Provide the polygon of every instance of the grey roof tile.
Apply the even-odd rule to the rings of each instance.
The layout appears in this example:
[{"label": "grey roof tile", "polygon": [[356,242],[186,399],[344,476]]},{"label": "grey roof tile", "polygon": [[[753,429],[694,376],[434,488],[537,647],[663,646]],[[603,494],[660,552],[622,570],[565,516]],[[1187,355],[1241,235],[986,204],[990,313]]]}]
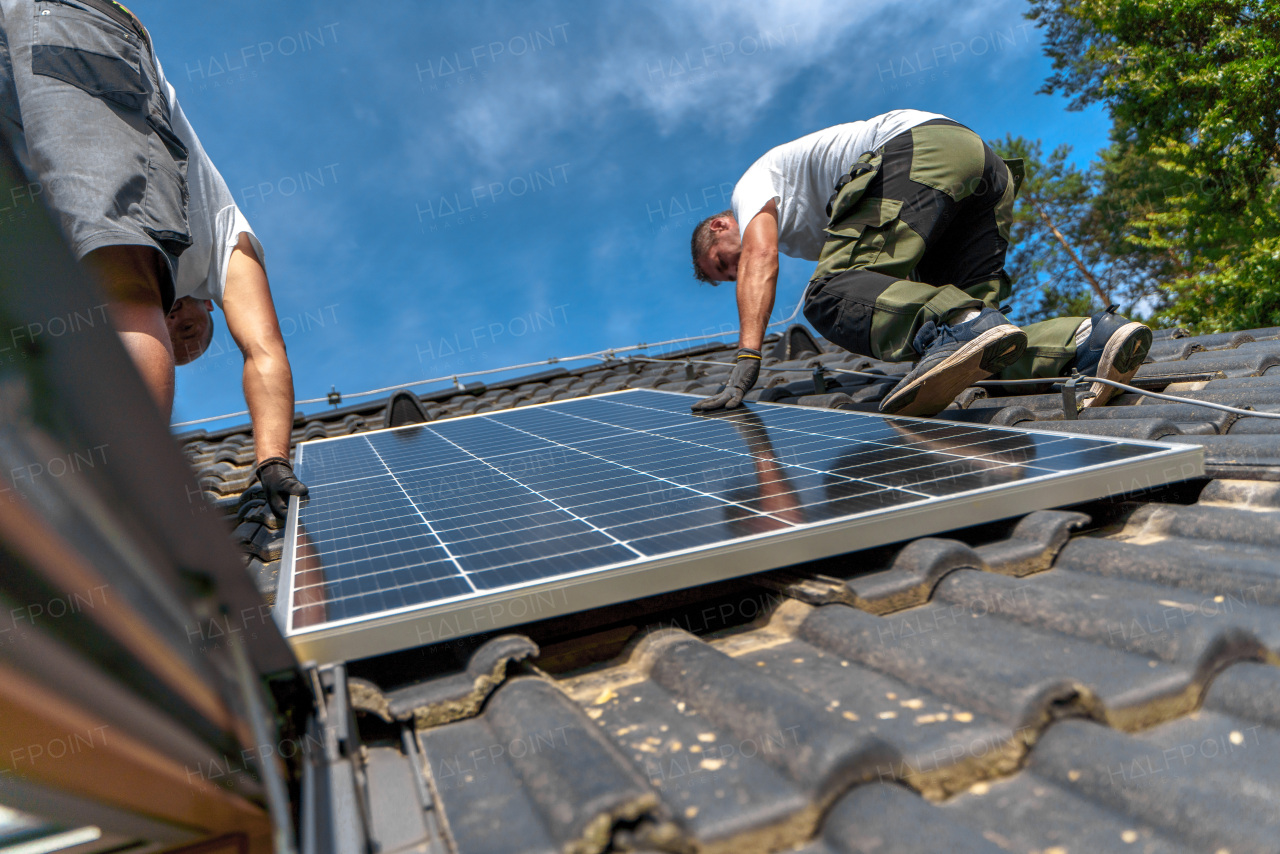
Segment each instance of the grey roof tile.
[{"label": "grey roof tile", "polygon": [[[1217,670],[1225,699],[1208,698],[1205,707],[1242,717],[1243,709],[1274,710],[1274,701],[1258,699],[1259,679],[1234,676],[1238,668],[1263,668],[1275,690],[1274,667],[1235,663],[1274,648],[1279,620],[1271,602],[1280,599],[1274,527],[1256,525],[1256,515],[1280,507],[1280,487],[1223,482],[1206,489],[1201,504],[1140,507],[1114,539],[1067,536],[1087,517],[1055,510],[1031,515],[996,539],[975,546],[922,539],[892,558],[886,570],[940,572],[929,602],[881,617],[839,604],[811,609],[797,603],[781,606],[769,623],[710,642],[682,631],[660,630],[611,666],[560,681],[656,796],[639,823],[655,838],[737,848],[771,839],[768,849],[808,842],[808,851],[910,850],[913,828],[930,829],[958,847],[983,839],[999,850],[1044,850],[1071,839],[1087,838],[1093,850],[1178,850],[1171,839],[1231,839],[1247,846],[1262,837],[1256,811],[1234,814],[1239,826],[1229,835],[1219,821],[1187,838],[1168,820],[1170,792],[1157,785],[1144,797],[1099,797],[1098,780],[1122,761],[1163,755],[1171,722],[1203,740],[1205,714],[1189,717]],[[524,803],[488,798],[486,789],[465,800],[443,793],[446,812],[464,810],[469,828],[488,816],[530,813],[538,819],[556,806],[524,792]],[[422,737],[448,745],[473,721],[429,729]],[[617,828],[616,812],[595,807],[597,823]],[[1063,715],[1086,714],[1111,726],[1057,720]],[[839,798],[821,828],[815,826],[822,802]],[[494,784],[528,779],[528,769],[514,768]],[[1183,800],[1194,807],[1205,794],[1200,786]],[[827,766],[807,759],[820,743]],[[428,761],[464,754],[428,750]],[[487,850],[463,836],[459,850]],[[950,798],[937,807],[909,789],[937,798]],[[869,775],[866,764],[877,748],[883,752]],[[822,779],[846,779],[829,793]],[[1229,733],[1258,733],[1235,723]],[[779,755],[759,755],[764,744]]]},{"label": "grey roof tile", "polygon": [[[942,805],[932,805],[899,786],[881,785],[856,788],[833,808],[823,828],[822,844],[825,851],[908,852],[935,846],[938,837],[957,841],[957,850],[1003,852],[1038,850],[1117,852],[1268,851],[1276,833],[1277,798],[1275,785],[1259,790],[1243,780],[1275,779],[1277,734],[1262,718],[1213,712],[1165,724],[1140,735],[1119,733],[1085,721],[1065,721],[1047,731],[1024,770],[1007,780],[977,784]],[[1257,681],[1274,675],[1258,673],[1259,665],[1239,664],[1225,671],[1211,691],[1205,707],[1217,709],[1231,689],[1220,686],[1248,683],[1250,701],[1259,696]],[[1280,696],[1271,688],[1271,708]]]},{"label": "grey roof tile", "polygon": [[1130,384],[1165,384],[1179,382],[1202,382],[1225,378],[1225,373],[1208,364],[1194,365],[1185,360],[1168,362],[1147,362],[1139,368]]},{"label": "grey roof tile", "polygon": [[1226,377],[1258,376],[1268,369],[1280,364],[1280,343],[1270,341],[1252,345],[1246,345],[1233,350],[1209,351],[1191,354],[1185,361],[1185,366],[1193,370],[1222,373]]},{"label": "grey roof tile", "polygon": [[[1264,404],[1275,405],[1280,404],[1280,385],[1264,382],[1243,386],[1228,386],[1220,383],[1229,381],[1207,383],[1202,389],[1180,392],[1177,396],[1192,400],[1196,400],[1222,404],[1239,408],[1252,405]],[[1144,397],[1138,400],[1136,395],[1123,395],[1126,399],[1135,400],[1135,405],[1148,406],[1162,405],[1166,402],[1154,398]],[[1127,400],[1121,403],[1112,405],[1127,405]]]},{"label": "grey roof tile", "polygon": [[856,560],[845,561],[838,557],[821,563],[814,571],[786,570],[763,577],[760,581],[792,597],[815,605],[840,602],[880,615],[927,603],[940,579],[959,569],[975,569],[1019,576],[1047,570],[1073,530],[1089,522],[1088,515],[1061,511],[1037,511],[1021,519],[1003,539],[974,547],[956,540],[931,537],[917,539],[898,549],[879,552],[876,558],[858,554]]},{"label": "grey roof tile", "polygon": [[936,849],[942,839],[949,849],[966,854],[1004,854],[1005,850],[988,839],[979,831],[965,825],[959,816],[935,807],[904,786],[887,783],[857,787],[833,807],[823,825],[821,838],[812,854],[913,854]]},{"label": "grey roof tile", "polygon": [[766,734],[795,735],[788,747],[764,758],[819,806],[830,802],[843,789],[854,782],[874,778],[876,766],[891,762],[892,754],[873,734],[859,733],[841,724],[841,718],[831,714],[830,703],[797,694],[781,680],[786,668],[761,666],[763,650],[744,659],[729,655],[682,629],[663,629],[647,636],[632,658],[639,668],[670,697],[671,706],[684,702],[686,709],[695,708],[726,737],[742,739],[763,739]]},{"label": "grey roof tile", "polygon": [[530,405],[534,405],[549,402],[557,396],[557,391],[550,389],[543,389],[529,396],[524,402]]},{"label": "grey roof tile", "polygon": [[794,384],[806,386],[809,393],[813,391],[812,373],[800,371],[775,372],[766,378],[761,378],[761,385],[770,388]]},{"label": "grey roof tile", "polygon": [[[255,557],[250,557],[246,562],[246,569],[253,580],[258,591],[262,594],[265,606],[269,607],[274,606],[278,584],[279,561],[266,563]],[[266,619],[265,614],[262,619]]]},{"label": "grey roof tile", "polygon": [[[1233,435],[1258,434],[1274,435],[1280,433],[1280,419],[1270,419],[1258,417],[1236,416],[1228,431]],[[1272,404],[1250,407],[1258,411],[1271,414],[1280,414],[1280,405]]]},{"label": "grey roof tile", "polygon": [[631,378],[625,375],[610,377],[599,384],[593,391],[593,393],[602,394],[622,389],[628,387]]},{"label": "grey roof tile", "polygon": [[492,639],[472,651],[463,669],[407,684],[385,693],[375,684],[358,678],[348,679],[348,686],[352,707],[378,716],[389,723],[396,720],[411,722],[417,727],[426,728],[473,717],[479,713],[485,701],[506,679],[511,666],[538,654],[539,647],[527,638],[519,635],[503,635]]},{"label": "grey roof tile", "polygon": [[645,680],[591,697],[580,697],[584,710],[619,747],[663,801],[666,812],[674,817],[684,837],[714,844],[756,835],[804,836],[813,829],[814,813],[809,797],[769,760],[770,756],[797,747],[797,731],[756,731],[742,738],[733,729],[706,719],[652,680]]},{"label": "grey roof tile", "polygon": [[423,809],[419,772],[400,749],[376,744],[371,746],[365,745],[364,782],[372,796],[368,798],[368,824],[370,828],[370,849],[376,851],[411,851],[417,854],[445,854],[447,848],[431,829],[431,818]]},{"label": "grey roof tile", "polygon": [[980,612],[937,602],[883,617],[839,605],[817,607],[800,628],[800,636],[816,647],[929,690],[959,708],[990,716],[1016,730],[1034,733],[1064,711],[1093,716],[1121,729],[1192,712],[1209,676],[1198,669],[1200,662],[1186,665],[1155,661],[1147,656],[1108,649],[1085,640],[1069,638],[1043,626],[1022,626],[999,611],[999,601],[985,598]]},{"label": "grey roof tile", "polygon": [[1196,591],[1205,609],[1212,611],[1215,605],[1228,612],[1258,603],[1273,608],[1280,605],[1280,592],[1276,591],[1280,576],[1274,563],[1274,551],[1269,556],[1233,553],[1211,545],[1174,540],[1153,544],[1109,543],[1088,538],[1081,538],[1071,542],[1062,552],[1057,563],[1058,568],[1100,576],[1150,581],[1171,589]]},{"label": "grey roof tile", "polygon": [[802,396],[797,399],[797,405],[819,408],[840,409],[853,402],[849,395],[837,392],[837,393],[812,394]]},{"label": "grey roof tile", "polygon": [[235,466],[241,466],[253,463],[255,459],[254,448],[231,445],[221,445],[216,447],[211,456],[202,464],[207,470],[212,464],[221,463],[229,463]]},{"label": "grey roof tile", "polygon": [[1149,419],[1163,419],[1180,425],[1201,422],[1211,425],[1213,432],[1224,433],[1242,416],[1188,404],[1168,403],[1155,401],[1151,405],[1135,406],[1113,406],[1089,408],[1080,412],[1078,416],[1081,421],[1088,421],[1142,418]]},{"label": "grey roof tile", "polygon": [[933,601],[958,606],[971,613],[995,612],[1025,625],[1048,628],[1056,632],[1167,663],[1186,665],[1200,674],[1216,672],[1225,663],[1258,657],[1280,648],[1280,610],[1259,605],[1228,613],[1216,607],[1205,608],[1202,595],[1193,591],[1171,592],[1157,585],[1126,580],[1100,580],[1096,576],[1060,570],[1032,580],[1015,579],[988,573],[960,572],[947,576],[935,589]]},{"label": "grey roof tile", "polygon": [[972,401],[966,409],[1002,408],[1014,406],[1024,408],[1034,412],[1045,411],[1052,411],[1061,412],[1062,400],[1060,394],[1019,394],[1004,396],[990,396]]},{"label": "grey roof tile", "polygon": [[315,439],[330,438],[329,426],[324,423],[317,421],[311,421],[306,424],[301,433],[301,441],[309,441]]},{"label": "grey roof tile", "polygon": [[785,361],[781,361],[771,366],[780,371],[789,371],[807,373],[812,370],[815,365],[822,364],[827,360],[817,354],[812,354],[804,358],[796,359]]},{"label": "grey roof tile", "polygon": [[1204,349],[1204,345],[1194,338],[1171,338],[1154,342],[1148,354],[1148,361],[1159,362],[1183,360],[1193,353]]},{"label": "grey roof tile", "polygon": [[[413,721],[457,851],[604,851],[610,844],[644,850],[916,851],[939,846],[968,851],[1093,851],[1268,850],[1279,760],[1269,748],[1225,751],[1216,766],[1188,756],[1189,770],[1157,767],[1167,750],[1191,743],[1241,748],[1230,736],[1272,738],[1280,711],[1280,524],[1280,423],[1124,394],[1073,421],[1064,421],[1058,392],[999,397],[989,388],[943,414],[946,419],[1202,444],[1213,481],[1204,487],[1161,492],[1171,503],[1148,503],[1149,495],[1052,511],[732,582],[523,627],[529,634],[479,648],[458,668],[439,665],[440,647],[353,665],[386,707],[364,706],[363,715]],[[1201,400],[1280,411],[1280,329],[1194,338],[1162,330],[1156,352],[1176,359],[1143,366],[1143,386]],[[636,362],[496,382],[477,396],[445,390],[422,396],[433,418],[630,386],[714,392],[727,375],[733,348],[689,351],[724,367]],[[241,495],[252,467],[252,438],[236,428],[180,437],[202,484],[254,555],[245,564],[269,602],[274,600],[281,532],[255,487]],[[892,384],[830,372],[828,393],[815,396],[807,356],[773,388],[756,388],[751,397],[873,411]],[[300,419],[294,434],[344,435],[378,425],[382,406],[372,403]],[[899,376],[910,368],[856,357],[820,340],[823,363]],[[365,773],[405,783],[392,749],[373,744]],[[732,611],[725,589],[768,603],[768,614]],[[1110,775],[1124,761],[1159,773]]]},{"label": "grey roof tile", "polygon": [[[1003,426],[1013,426],[1036,420],[1037,413],[1021,405],[996,406],[975,406],[970,402],[970,406],[962,410],[947,410],[944,416],[947,420]],[[1041,417],[1052,414],[1043,411],[1038,413]],[[1034,426],[1027,423],[1026,427]]]},{"label": "grey roof tile", "polygon": [[807,355],[819,353],[822,349],[821,342],[804,325],[796,324],[791,326],[780,335],[776,343],[765,351],[778,360],[799,359]]},{"label": "grey roof tile", "polygon": [[1204,346],[1193,338],[1166,338],[1165,341],[1158,341],[1152,344],[1151,349],[1147,354],[1147,362],[1165,362],[1180,361],[1197,352],[1204,350]]},{"label": "grey roof tile", "polygon": [[1212,481],[1199,493],[1197,504],[1204,506],[1232,506],[1244,509],[1280,510],[1280,484],[1248,480],[1230,480],[1221,479]]},{"label": "grey roof tile", "polygon": [[1217,676],[1205,701],[1205,708],[1241,719],[1257,722],[1273,730],[1280,730],[1280,670],[1273,665],[1257,663],[1243,663],[1233,666]]},{"label": "grey roof tile", "polygon": [[1203,350],[1231,349],[1256,341],[1255,337],[1250,332],[1235,331],[1197,336],[1186,339],[1197,343]]},{"label": "grey roof tile", "polygon": [[1068,721],[1048,732],[1027,768],[1036,777],[1046,778],[1082,798],[1139,819],[1198,851],[1273,852],[1280,824],[1280,733],[1255,723],[1212,712],[1169,722],[1141,735],[1122,734],[1091,723]]},{"label": "grey roof tile", "polygon": [[250,521],[265,525],[271,513],[260,490],[247,490],[242,494],[237,511],[236,518],[241,522]]},{"label": "grey roof tile", "polygon": [[1265,389],[1280,385],[1280,371],[1270,369],[1260,377],[1226,378],[1213,380],[1203,384],[1196,384],[1185,389],[1167,388],[1169,394],[1179,394],[1183,391],[1224,391],[1242,389]]},{"label": "grey roof tile", "polygon": [[1243,477],[1270,480],[1280,479],[1280,445],[1275,434],[1233,434],[1225,436],[1168,436],[1165,441],[1202,445],[1206,452],[1206,471],[1209,476],[1230,478]]},{"label": "grey roof tile", "polygon": [[642,376],[637,378],[633,378],[628,384],[628,388],[641,389],[654,388],[664,380],[659,376]]},{"label": "grey roof tile", "polygon": [[1117,438],[1145,440],[1159,440],[1169,436],[1181,435],[1181,431],[1174,422],[1164,419],[1120,418],[1122,419],[1038,421],[1033,425],[1034,429],[1094,436],[1107,436]]},{"label": "grey roof tile", "polygon": [[553,686],[540,679],[525,677],[508,683],[491,697],[481,717],[418,732],[459,852],[510,851],[514,843],[524,851],[603,851],[611,839],[613,827],[658,812],[659,800],[652,788],[583,711]]},{"label": "grey roof tile", "polygon": [[262,549],[261,544],[254,541],[261,531],[266,530],[265,525],[257,521],[244,521],[236,528],[233,535],[243,550],[248,554],[266,562],[272,559],[266,550]]}]

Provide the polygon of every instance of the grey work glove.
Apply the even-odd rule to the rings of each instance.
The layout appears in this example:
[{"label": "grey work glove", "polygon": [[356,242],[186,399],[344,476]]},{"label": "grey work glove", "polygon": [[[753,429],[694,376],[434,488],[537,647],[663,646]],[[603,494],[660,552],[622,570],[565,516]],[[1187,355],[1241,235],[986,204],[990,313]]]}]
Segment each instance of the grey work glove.
[{"label": "grey work glove", "polygon": [[305,498],[308,494],[308,488],[296,478],[288,459],[281,457],[271,457],[259,464],[255,471],[255,476],[261,483],[264,489],[268,506],[278,519],[285,520],[288,510],[289,498],[292,494]]},{"label": "grey work glove", "polygon": [[720,409],[733,409],[741,405],[743,397],[756,383],[760,369],[762,356],[760,351],[742,347],[737,353],[734,368],[725,387],[719,394],[702,400],[692,405],[691,409],[695,412],[702,412]]}]

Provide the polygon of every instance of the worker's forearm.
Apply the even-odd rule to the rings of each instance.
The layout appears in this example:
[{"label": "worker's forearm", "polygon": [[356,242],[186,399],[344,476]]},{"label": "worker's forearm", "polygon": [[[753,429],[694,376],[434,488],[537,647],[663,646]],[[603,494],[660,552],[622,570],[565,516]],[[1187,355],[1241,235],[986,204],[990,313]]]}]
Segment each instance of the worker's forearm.
[{"label": "worker's forearm", "polygon": [[278,354],[266,352],[246,356],[243,373],[243,388],[253,426],[257,463],[272,457],[289,457],[294,401],[293,385],[290,367],[283,350]]},{"label": "worker's forearm", "polygon": [[769,317],[774,303],[778,271],[778,259],[775,253],[749,257],[744,254],[738,282],[736,286],[740,325],[740,347],[761,350]]}]

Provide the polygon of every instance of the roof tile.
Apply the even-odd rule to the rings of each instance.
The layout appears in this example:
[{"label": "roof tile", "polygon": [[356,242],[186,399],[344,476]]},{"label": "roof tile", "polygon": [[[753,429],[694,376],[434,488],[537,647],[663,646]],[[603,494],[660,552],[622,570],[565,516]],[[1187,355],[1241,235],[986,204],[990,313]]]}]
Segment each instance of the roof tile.
[{"label": "roof tile", "polygon": [[[366,687],[414,720],[458,852],[502,850],[600,851],[611,845],[648,850],[916,851],[936,847],[970,850],[1267,850],[1274,831],[1277,756],[1226,749],[1216,765],[1191,755],[1184,770],[1154,764],[1186,744],[1239,748],[1232,735],[1272,739],[1280,712],[1280,538],[1280,423],[1127,394],[1066,422],[1057,390],[1001,398],[975,389],[946,419],[1100,435],[1155,437],[1205,446],[1210,474],[1234,478],[1165,491],[1162,505],[1145,495],[1022,518],[525,627],[544,651],[513,666],[474,652],[466,668],[439,667],[440,647],[427,648],[436,675],[410,678],[424,659],[420,651],[350,666],[394,686],[384,696],[373,679]],[[1158,330],[1154,361],[1139,372],[1143,387],[1225,404],[1280,412],[1279,329],[1196,337]],[[734,349],[722,345],[689,352],[724,366],[637,362],[506,380],[474,396],[445,389],[422,396],[434,418],[629,386],[713,392],[727,375]],[[239,496],[251,473],[252,443],[243,428],[187,434],[184,451],[252,554],[277,556],[282,534],[255,487]],[[815,395],[807,356],[783,365],[798,368],[748,397],[873,411],[892,384],[829,371],[827,394]],[[370,428],[384,403],[310,415],[295,431],[338,435]],[[729,605],[721,588],[771,597],[768,616],[708,620]],[[899,376],[911,367],[863,359],[821,341],[823,364]],[[278,561],[254,556],[246,564],[268,601],[274,600]],[[1108,773],[1126,762],[1146,762],[1153,774]],[[519,636],[501,642],[532,651],[533,641]],[[672,620],[673,606],[702,618]]]},{"label": "roof tile", "polygon": [[517,839],[521,850],[602,852],[610,843],[614,826],[656,813],[659,803],[656,794],[582,710],[549,683],[527,676],[511,681],[489,699],[482,717],[422,731],[418,734],[459,851],[509,851]]}]

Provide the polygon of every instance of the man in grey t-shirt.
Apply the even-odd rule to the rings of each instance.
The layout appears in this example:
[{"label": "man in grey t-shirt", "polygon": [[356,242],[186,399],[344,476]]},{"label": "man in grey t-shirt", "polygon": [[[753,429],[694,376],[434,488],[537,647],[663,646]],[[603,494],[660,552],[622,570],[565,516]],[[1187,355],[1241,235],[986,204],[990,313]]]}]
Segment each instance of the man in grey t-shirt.
[{"label": "man in grey t-shirt", "polygon": [[37,3],[32,0],[0,0],[0,102],[6,133],[25,154],[25,161],[77,258],[95,275],[106,297],[108,315],[158,407],[167,418],[172,406],[175,370],[164,318],[174,299],[173,282],[177,259],[190,243],[185,178],[187,152],[174,133],[149,34],[127,8],[109,0]]},{"label": "man in grey t-shirt", "polygon": [[[1018,329],[997,310],[1012,290],[1003,267],[1021,164],[1005,164],[974,132],[941,115],[901,109],[866,121],[832,127],[772,149],[752,165],[735,187],[731,209],[704,220],[694,231],[691,246],[696,277],[706,282],[735,281],[742,327],[736,367],[724,392],[694,405],[700,411],[737,406],[758,377],[761,346],[776,287],[778,252],[818,262],[805,297],[805,316],[822,335],[850,351],[888,361],[918,361],[916,365],[880,404],[885,413],[932,416],[946,407],[961,390],[996,373],[1003,379],[1057,377],[1067,370],[1120,382],[1130,379],[1150,349],[1151,330],[1106,311],[1089,318],[1057,318]],[[1112,388],[1095,382],[1086,406],[1102,405],[1111,396]]]},{"label": "man in grey t-shirt", "polygon": [[[178,107],[174,91],[166,84],[148,32],[128,9],[112,0],[0,0],[0,116],[5,136],[14,141],[75,254],[95,276],[106,297],[108,315],[161,413],[168,418],[172,410],[175,360],[185,363],[207,347],[209,327],[206,306],[177,292],[182,264],[202,283],[208,275],[212,227],[208,207],[230,196]],[[230,330],[246,356],[245,393],[254,425],[258,475],[273,511],[283,518],[289,495],[305,495],[307,489],[293,477],[288,457],[293,413],[292,381],[256,239],[245,223],[244,229],[217,239],[218,291],[211,296],[223,302]],[[198,257],[182,262],[182,256],[193,244],[193,226]],[[234,297],[220,290],[227,279],[235,279]]]}]

